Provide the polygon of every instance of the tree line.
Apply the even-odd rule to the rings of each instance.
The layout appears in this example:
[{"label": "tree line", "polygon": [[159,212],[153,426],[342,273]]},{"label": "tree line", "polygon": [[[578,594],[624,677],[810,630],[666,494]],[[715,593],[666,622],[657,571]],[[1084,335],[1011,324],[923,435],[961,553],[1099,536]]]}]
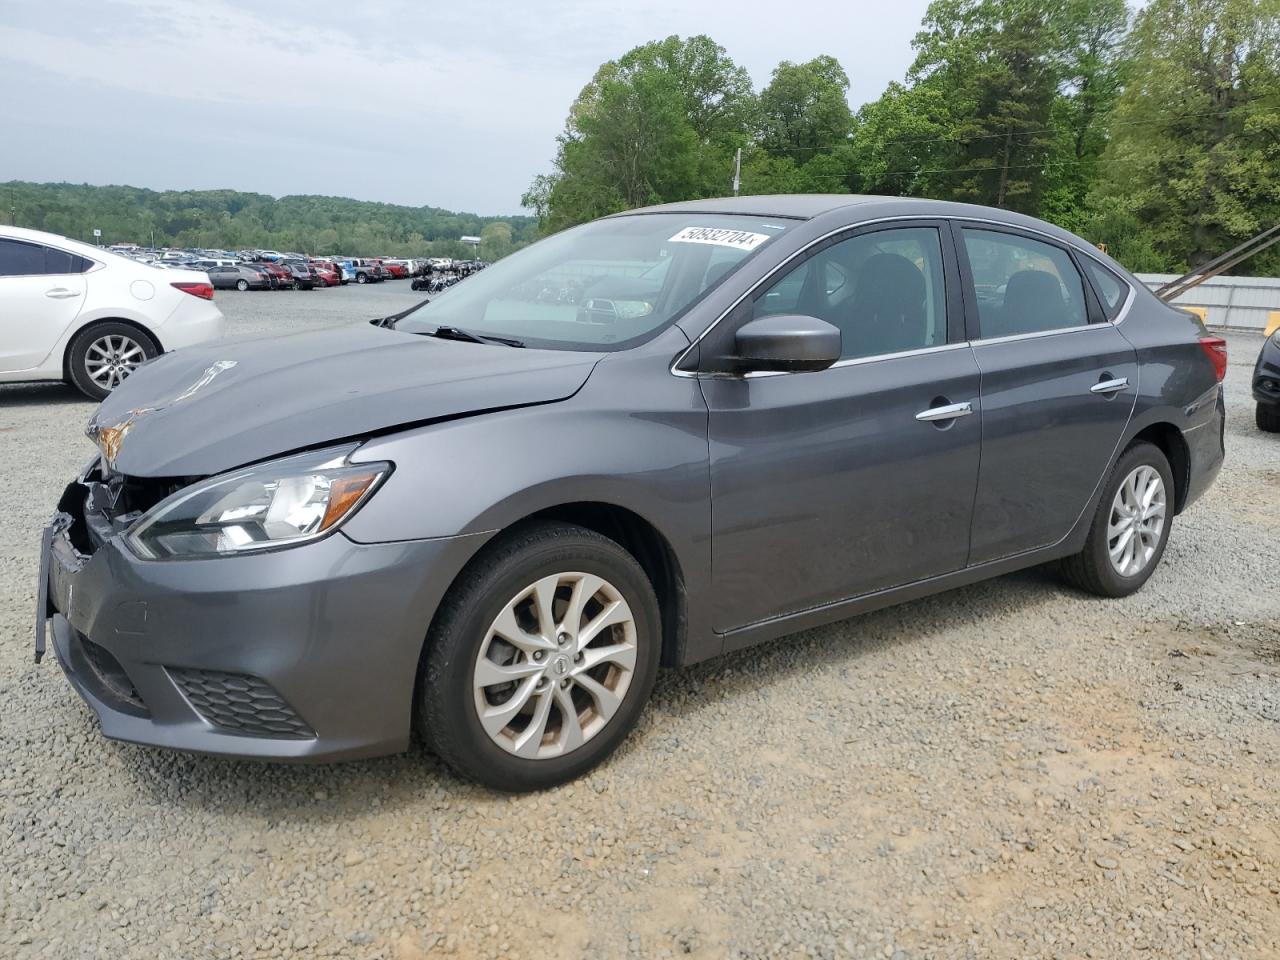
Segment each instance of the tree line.
[{"label": "tree line", "polygon": [[475,248],[458,240],[462,236],[481,236],[479,256],[492,261],[538,238],[538,221],[528,216],[486,217],[429,207],[413,207],[324,196],[288,196],[277,199],[267,195],[229,190],[191,191],[155,191],[133,187],[11,181],[0,185],[0,220],[93,243],[93,229],[101,229],[103,244],[131,242],[150,247],[208,248],[234,250],[252,248],[324,254],[340,253],[357,256],[472,257]]},{"label": "tree line", "polygon": [[[848,76],[836,59],[822,55],[806,63],[781,62],[758,93],[745,70],[707,35],[648,42],[601,66],[570,108],[551,173],[537,176],[523,198],[546,232],[640,205],[728,194],[735,151],[742,149],[741,193],[855,193],[929,197],[998,206],[1047,219],[1102,245],[1133,270],[1182,272],[1280,221],[1280,0],[1152,0],[1135,15],[1122,0],[933,0],[912,43],[915,58],[905,77],[855,112],[847,104]],[[1280,246],[1240,267],[1241,273],[1280,271]]]}]

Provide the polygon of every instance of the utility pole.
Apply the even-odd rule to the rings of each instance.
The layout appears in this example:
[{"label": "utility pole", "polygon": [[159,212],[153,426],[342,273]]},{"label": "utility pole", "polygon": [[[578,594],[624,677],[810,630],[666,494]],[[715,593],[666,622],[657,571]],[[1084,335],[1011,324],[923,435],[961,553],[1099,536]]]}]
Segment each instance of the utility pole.
[{"label": "utility pole", "polygon": [[741,154],[741,148],[738,148],[735,157],[735,163],[733,181],[733,197],[739,196],[740,182]]}]

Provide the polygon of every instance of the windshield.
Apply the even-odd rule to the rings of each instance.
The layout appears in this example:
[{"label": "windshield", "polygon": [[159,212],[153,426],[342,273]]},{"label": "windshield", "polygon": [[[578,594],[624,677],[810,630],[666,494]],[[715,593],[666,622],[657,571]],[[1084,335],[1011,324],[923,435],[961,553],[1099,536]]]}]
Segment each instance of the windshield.
[{"label": "windshield", "polygon": [[673,213],[636,215],[600,220],[556,234],[500,261],[405,316],[395,325],[398,331],[428,334],[443,326],[459,328],[473,334],[517,339],[532,347],[580,350],[616,350],[631,346],[662,330],[748,258],[791,226],[791,221],[743,216]]}]

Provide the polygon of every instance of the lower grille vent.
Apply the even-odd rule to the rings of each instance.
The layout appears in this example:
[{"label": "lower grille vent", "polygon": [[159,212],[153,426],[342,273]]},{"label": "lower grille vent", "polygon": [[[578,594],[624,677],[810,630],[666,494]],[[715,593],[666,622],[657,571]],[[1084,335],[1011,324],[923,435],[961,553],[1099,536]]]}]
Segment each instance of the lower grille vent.
[{"label": "lower grille vent", "polygon": [[170,667],[168,672],[195,709],[211,724],[240,734],[275,738],[312,739],[317,735],[266,681],[254,676],[216,671]]}]

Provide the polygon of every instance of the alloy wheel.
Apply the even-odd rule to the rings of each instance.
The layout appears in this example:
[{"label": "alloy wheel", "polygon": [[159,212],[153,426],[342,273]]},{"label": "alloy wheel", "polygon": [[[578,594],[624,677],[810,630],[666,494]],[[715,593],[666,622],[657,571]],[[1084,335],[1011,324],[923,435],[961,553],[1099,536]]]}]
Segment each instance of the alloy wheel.
[{"label": "alloy wheel", "polygon": [[1110,561],[1116,572],[1125,577],[1133,577],[1142,572],[1151,561],[1159,547],[1164,530],[1167,506],[1165,487],[1160,474],[1154,467],[1145,464],[1132,470],[1120,485],[1113,500],[1107,532],[1107,544]]},{"label": "alloy wheel", "polygon": [[545,576],[523,589],[504,606],[487,631],[473,668],[474,705],[481,725],[492,741],[508,752],[529,760],[562,756],[582,746],[605,728],[621,706],[633,678],[637,660],[637,630],[632,610],[618,589],[601,577],[578,571]]},{"label": "alloy wheel", "polygon": [[135,368],[147,359],[145,350],[138,342],[128,336],[120,334],[108,334],[90,342],[84,357],[84,368],[91,381],[105,390],[112,390],[131,374]]}]

